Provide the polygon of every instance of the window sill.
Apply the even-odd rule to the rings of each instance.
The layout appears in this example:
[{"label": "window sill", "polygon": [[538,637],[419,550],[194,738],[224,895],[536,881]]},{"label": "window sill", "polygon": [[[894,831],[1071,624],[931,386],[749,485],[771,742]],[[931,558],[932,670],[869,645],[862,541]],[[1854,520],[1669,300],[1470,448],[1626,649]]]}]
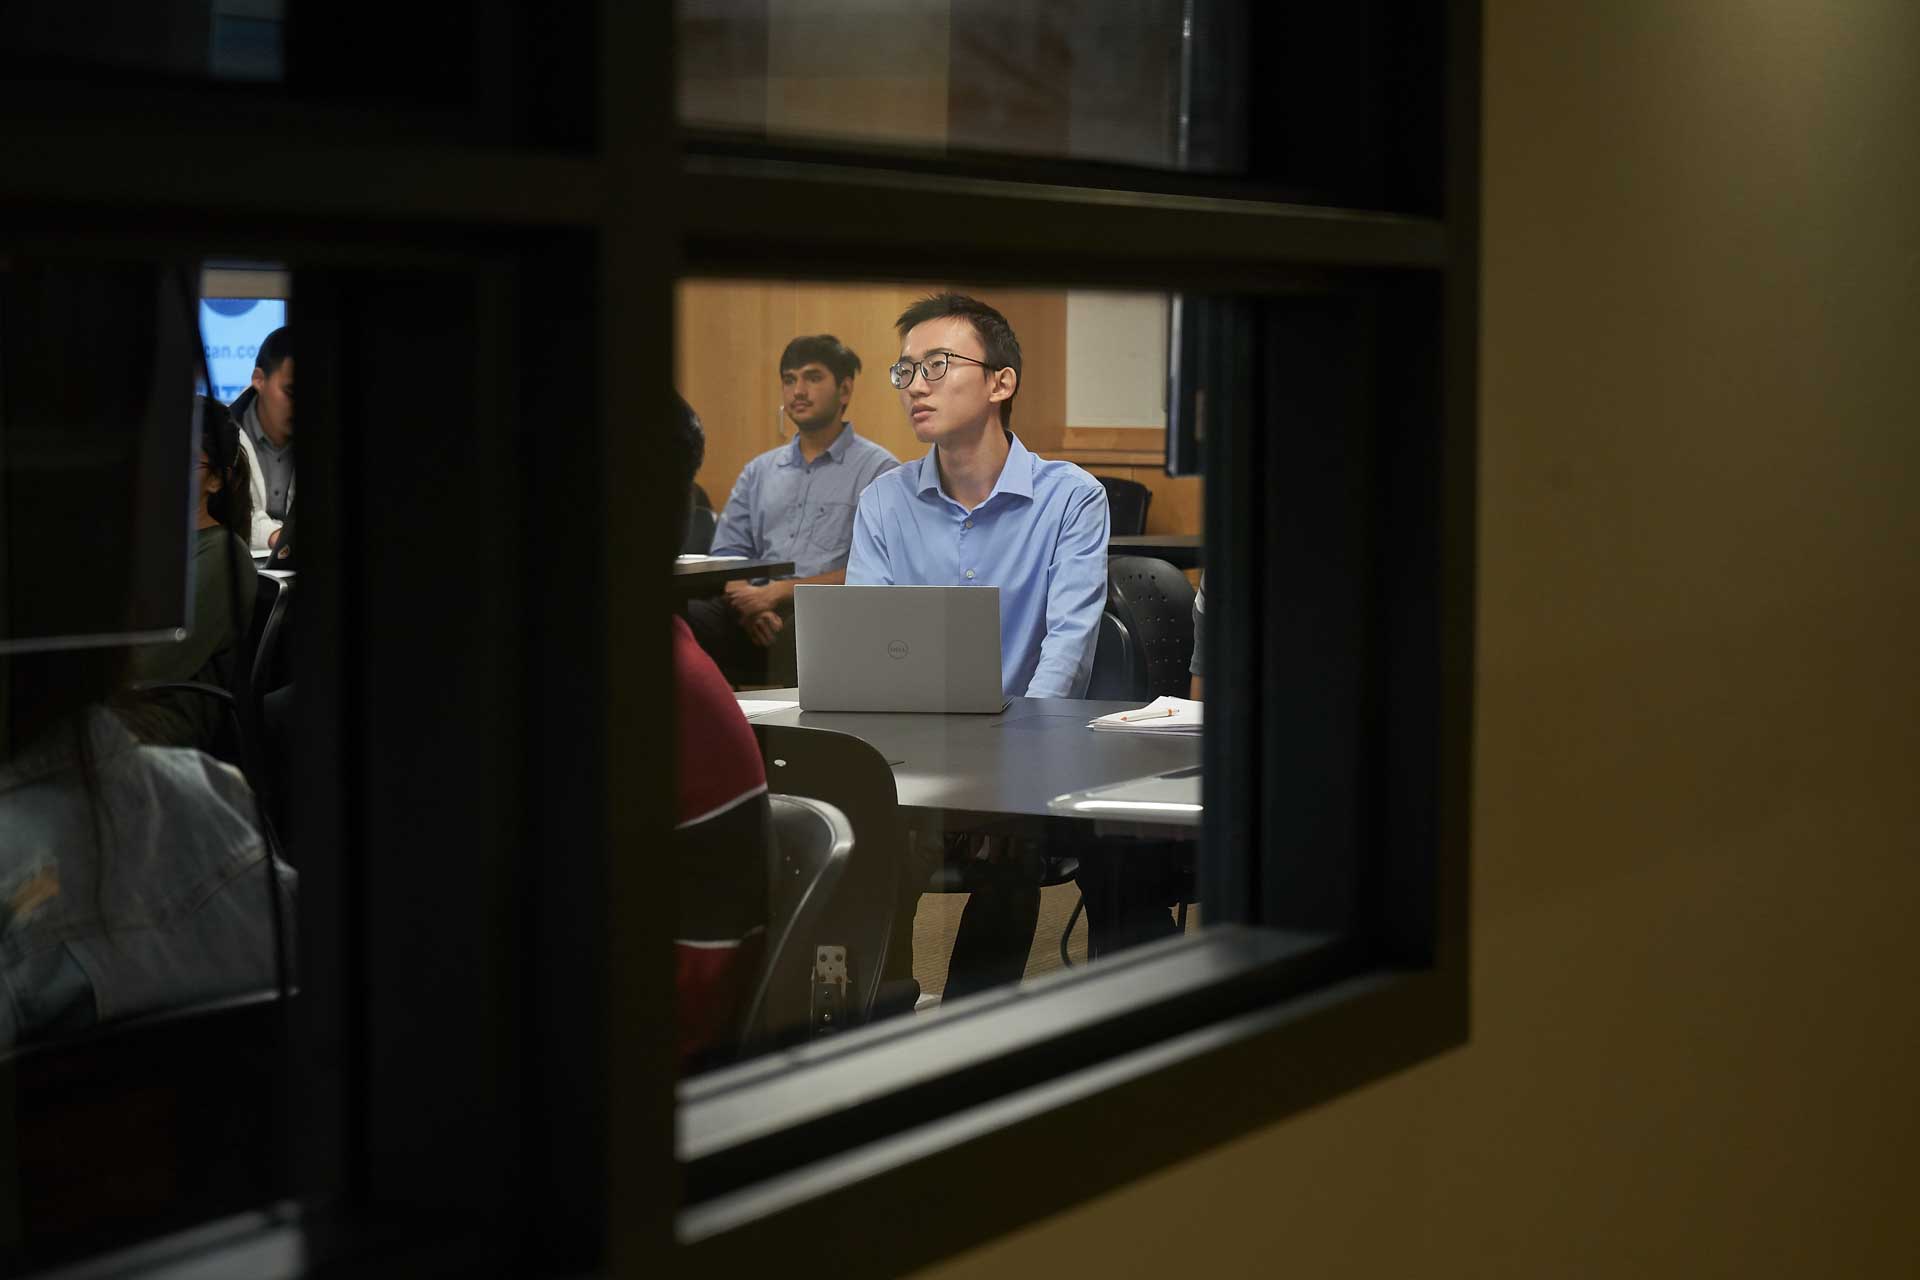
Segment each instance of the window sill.
[{"label": "window sill", "polygon": [[937,1014],[878,1026],[690,1082],[682,1090],[680,1150],[689,1205],[678,1218],[677,1234],[697,1265],[730,1268],[777,1256],[805,1271],[829,1266],[893,1275],[1059,1211],[1166,1165],[1465,1041],[1464,980],[1438,972],[1353,971],[1345,948],[1325,938],[1224,926]]}]

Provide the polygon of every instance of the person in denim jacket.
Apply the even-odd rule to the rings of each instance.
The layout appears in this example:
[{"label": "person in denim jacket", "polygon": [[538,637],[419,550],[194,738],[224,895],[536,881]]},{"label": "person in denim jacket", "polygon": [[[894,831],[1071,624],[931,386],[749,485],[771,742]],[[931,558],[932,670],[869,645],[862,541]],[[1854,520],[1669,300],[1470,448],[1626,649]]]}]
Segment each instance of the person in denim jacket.
[{"label": "person in denim jacket", "polygon": [[[0,1048],[142,1013],[274,986],[276,977],[273,916],[267,880],[267,848],[255,824],[252,794],[239,772],[193,749],[143,745],[97,698],[113,685],[113,660],[100,651],[13,657],[9,678],[10,749],[0,770]],[[285,954],[291,958],[295,872],[276,860],[272,871]]]}]

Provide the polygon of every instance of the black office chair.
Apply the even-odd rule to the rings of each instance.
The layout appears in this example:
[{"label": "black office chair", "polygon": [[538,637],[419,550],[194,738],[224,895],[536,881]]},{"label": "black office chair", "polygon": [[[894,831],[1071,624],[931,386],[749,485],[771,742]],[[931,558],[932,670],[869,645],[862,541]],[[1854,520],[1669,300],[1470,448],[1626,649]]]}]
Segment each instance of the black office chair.
[{"label": "black office chair", "polygon": [[240,769],[256,793],[268,801],[269,818],[278,826],[280,816],[273,802],[279,783],[264,755],[259,715],[260,699],[259,684],[262,654],[276,653],[290,582],[264,573],[258,575],[253,615],[228,658],[228,677],[224,686],[194,681],[151,681],[132,684],[130,692],[143,695],[186,694],[215,704],[218,729],[207,753]]},{"label": "black office chair", "polygon": [[256,600],[250,686],[246,694],[252,699],[259,771],[266,786],[264,794],[271,819],[278,831],[287,831],[285,802],[290,780],[288,761],[288,714],[291,697],[293,617],[295,592],[293,577],[262,573]]},{"label": "black office chair", "polygon": [[743,1057],[785,1041],[805,1038],[806,1034],[838,1029],[834,1011],[818,1007],[813,1000],[816,946],[823,920],[846,872],[856,842],[851,822],[839,809],[823,801],[797,796],[770,794],[774,838],[768,854],[769,900],[765,956],[742,1022],[741,1053]]},{"label": "black office chair", "polygon": [[1146,699],[1162,696],[1185,697],[1190,687],[1189,667],[1194,644],[1193,613],[1194,590],[1183,573],[1168,562],[1148,557],[1116,556],[1109,558],[1109,609],[1125,626],[1133,641],[1133,666],[1137,682],[1135,696]]},{"label": "black office chair", "polygon": [[[1167,886],[1171,905],[1174,909],[1174,932],[1181,935],[1186,931],[1189,906],[1199,903],[1197,892],[1197,870],[1194,859],[1194,845],[1189,842],[1142,842],[1141,848],[1130,854],[1121,852],[1110,845],[1103,851],[1103,856],[1157,857],[1163,860],[1161,883]],[[1070,940],[1086,909],[1086,895],[1083,890],[1063,928],[1059,943],[1059,956],[1064,968],[1075,967],[1070,952]],[[1086,950],[1089,961],[1100,957],[1104,952],[1093,936],[1090,927]]]},{"label": "black office chair", "polygon": [[763,755],[770,793],[822,801],[840,811],[851,824],[854,842],[847,868],[811,935],[794,941],[810,966],[816,946],[845,947],[848,967],[847,1021],[854,1024],[912,1009],[919,992],[910,979],[886,981],[901,886],[900,868],[908,844],[891,766],[872,745],[852,735],[821,729],[755,723],[753,727]]},{"label": "black office chair", "polygon": [[1152,491],[1140,482],[1106,476],[1098,476],[1108,495],[1111,534],[1115,536],[1140,536],[1146,533],[1147,515],[1152,496]]},{"label": "black office chair", "polygon": [[679,554],[703,555],[710,551],[717,526],[717,515],[709,508],[696,505],[690,511],[687,530]]},{"label": "black office chair", "polygon": [[1136,671],[1132,638],[1124,623],[1112,612],[1103,612],[1097,638],[1097,645],[1087,697],[1092,700],[1135,700],[1144,698],[1144,682]]},{"label": "black office chair", "polygon": [[243,651],[251,676],[251,694],[257,702],[270,692],[286,685],[291,680],[290,637],[294,581],[292,577],[262,571],[258,576],[253,623]]},{"label": "black office chair", "polygon": [[701,485],[695,482],[692,486],[693,503],[695,507],[712,511],[713,506],[707,493]]}]

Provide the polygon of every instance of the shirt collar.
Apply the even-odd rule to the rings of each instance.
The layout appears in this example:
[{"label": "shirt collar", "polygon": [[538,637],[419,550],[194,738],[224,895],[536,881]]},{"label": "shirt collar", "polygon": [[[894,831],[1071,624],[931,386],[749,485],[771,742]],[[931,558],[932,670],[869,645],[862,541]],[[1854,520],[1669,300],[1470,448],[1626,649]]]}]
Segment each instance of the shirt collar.
[{"label": "shirt collar", "polygon": [[[854,438],[854,431],[850,420],[843,420],[841,431],[822,456],[837,463],[842,461]],[[800,449],[800,436],[797,431],[787,448],[783,450],[777,461],[777,466],[788,467],[803,464]]]},{"label": "shirt collar", "polygon": [[276,456],[285,451],[284,447],[275,445],[267,436],[257,414],[257,396],[248,402],[240,425],[248,434],[257,448],[266,450]]},{"label": "shirt collar", "polygon": [[[1034,458],[1015,435],[1008,430],[1009,451],[1004,465],[983,507],[996,496],[1003,493],[1032,499],[1033,493],[1032,481]],[[942,494],[936,455],[938,446],[932,446],[922,460],[917,478],[917,491],[921,494]]]}]

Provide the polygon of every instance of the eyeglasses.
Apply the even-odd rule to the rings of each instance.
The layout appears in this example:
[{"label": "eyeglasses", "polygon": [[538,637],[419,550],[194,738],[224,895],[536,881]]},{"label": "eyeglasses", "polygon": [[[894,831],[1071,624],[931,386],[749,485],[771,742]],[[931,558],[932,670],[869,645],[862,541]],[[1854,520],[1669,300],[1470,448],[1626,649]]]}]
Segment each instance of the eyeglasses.
[{"label": "eyeglasses", "polygon": [[889,378],[895,388],[905,390],[912,384],[917,372],[923,372],[927,383],[940,381],[947,373],[950,360],[962,360],[979,365],[984,369],[995,369],[985,361],[950,352],[939,351],[930,354],[924,361],[899,360],[889,368]]}]

